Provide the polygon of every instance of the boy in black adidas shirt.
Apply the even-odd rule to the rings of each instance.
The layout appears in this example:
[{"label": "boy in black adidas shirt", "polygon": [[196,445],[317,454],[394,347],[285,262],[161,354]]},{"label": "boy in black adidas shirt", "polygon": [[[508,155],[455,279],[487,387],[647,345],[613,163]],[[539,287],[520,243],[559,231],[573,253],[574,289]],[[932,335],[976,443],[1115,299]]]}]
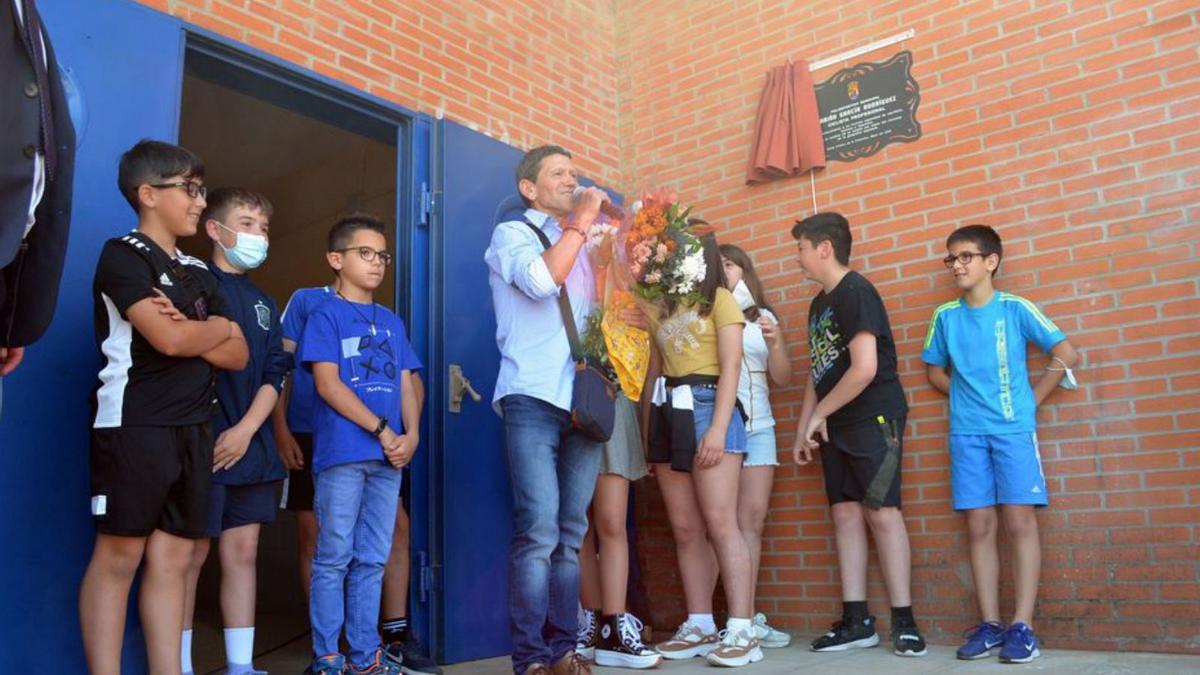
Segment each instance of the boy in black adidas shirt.
[{"label": "boy in black adidas shirt", "polygon": [[[186,149],[156,141],[141,141],[122,156],[117,181],[123,195],[138,215],[138,230],[106,242],[98,261],[93,288],[97,339],[104,361],[96,392],[91,454],[91,508],[99,532],[80,593],[80,614],[87,662],[92,675],[119,675],[128,591],[141,561],[146,560],[141,587],[140,611],[150,673],[179,674],[185,574],[197,538],[205,536],[213,457],[212,421],[214,367],[235,370],[245,367],[249,354],[239,326],[226,318],[215,280],[202,261],[178,253],[176,239],[194,234],[205,203],[202,162]],[[186,320],[171,317],[181,312]]]},{"label": "boy in black adidas shirt", "polygon": [[879,642],[874,619],[867,610],[868,529],[873,533],[891,606],[891,636],[895,655],[922,656],[927,650],[912,613],[910,584],[911,566],[908,536],[900,508],[900,466],[907,405],[898,377],[895,345],[885,307],[877,290],[865,277],[848,268],[852,240],[848,221],[838,213],[820,213],[798,222],[791,232],[797,241],[799,266],[807,278],[823,287],[811,303],[808,319],[811,366],[793,453],[798,464],[809,464],[813,450],[820,449],[825,485],[835,528],[844,606],[842,619],[810,645],[813,651],[824,652],[876,646]]}]

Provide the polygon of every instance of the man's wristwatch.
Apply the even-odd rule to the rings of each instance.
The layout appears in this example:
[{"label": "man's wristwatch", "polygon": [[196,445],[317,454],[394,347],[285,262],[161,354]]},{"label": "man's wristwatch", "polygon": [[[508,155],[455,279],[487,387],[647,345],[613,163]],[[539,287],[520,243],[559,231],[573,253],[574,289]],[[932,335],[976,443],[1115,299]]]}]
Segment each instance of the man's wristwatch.
[{"label": "man's wristwatch", "polygon": [[379,438],[388,425],[388,419],[381,417],[378,422],[375,428],[371,433],[375,438]]}]

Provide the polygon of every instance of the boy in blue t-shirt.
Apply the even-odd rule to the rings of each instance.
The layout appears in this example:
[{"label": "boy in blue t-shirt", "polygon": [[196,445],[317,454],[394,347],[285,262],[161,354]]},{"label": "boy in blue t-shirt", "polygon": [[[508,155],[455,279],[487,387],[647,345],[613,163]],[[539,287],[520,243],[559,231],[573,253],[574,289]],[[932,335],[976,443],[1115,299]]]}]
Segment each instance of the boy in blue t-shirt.
[{"label": "boy in blue t-shirt", "polygon": [[[314,510],[318,526],[310,593],[310,619],[313,635],[313,673],[341,673],[348,664],[350,673],[381,675],[400,672],[400,663],[383,649],[377,629],[383,571],[389,556],[403,468],[410,460],[418,445],[419,411],[410,371],[421,366],[406,337],[404,324],[395,314],[373,302],[372,296],[393,256],[388,252],[382,221],[358,214],[340,220],[329,230],[327,260],[339,277],[336,296],[314,308],[308,319],[300,345],[300,361],[312,371],[317,397],[314,408]],[[344,624],[349,651],[349,665],[339,652],[339,637]]]},{"label": "boy in blue t-shirt", "polygon": [[[1038,641],[1031,628],[1040,570],[1040,547],[1035,508],[1049,504],[1036,437],[1036,409],[1066,375],[1068,388],[1075,388],[1070,369],[1077,355],[1064,334],[1033,303],[1021,297],[996,290],[992,281],[1002,257],[1002,243],[994,228],[971,224],[953,232],[947,240],[948,255],[944,260],[964,295],[937,308],[933,315],[922,352],[930,384],[950,397],[950,449],[953,508],[967,513],[971,563],[982,620],[957,652],[959,659],[985,658],[999,648],[1001,662],[1026,664],[1039,656]],[[1013,548],[1014,580],[1016,600],[1013,621],[1006,627],[1000,621],[998,594],[999,558],[996,541],[998,504]],[[1036,385],[1030,385],[1026,362],[1026,346],[1031,341],[1053,358]]]}]

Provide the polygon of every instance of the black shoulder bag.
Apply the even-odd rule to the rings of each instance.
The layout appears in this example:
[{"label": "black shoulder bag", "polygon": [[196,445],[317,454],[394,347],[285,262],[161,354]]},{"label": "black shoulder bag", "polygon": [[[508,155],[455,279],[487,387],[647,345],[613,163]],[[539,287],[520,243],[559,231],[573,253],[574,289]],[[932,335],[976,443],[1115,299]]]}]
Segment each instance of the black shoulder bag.
[{"label": "black shoulder bag", "polygon": [[[612,436],[615,420],[615,399],[617,392],[616,385],[599,370],[586,362],[572,312],[565,282],[558,295],[558,303],[570,346],[572,359],[576,363],[572,397],[571,416],[573,427],[587,438],[599,442],[607,442]],[[527,219],[524,223],[536,233],[545,250],[552,246],[545,233]]]}]

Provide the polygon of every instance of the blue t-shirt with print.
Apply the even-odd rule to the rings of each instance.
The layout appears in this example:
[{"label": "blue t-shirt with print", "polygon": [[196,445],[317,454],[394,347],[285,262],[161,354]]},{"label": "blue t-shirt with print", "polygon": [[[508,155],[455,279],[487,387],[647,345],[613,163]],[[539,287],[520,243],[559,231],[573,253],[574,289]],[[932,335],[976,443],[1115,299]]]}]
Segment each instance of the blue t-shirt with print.
[{"label": "blue t-shirt with print", "polygon": [[951,368],[950,401],[950,433],[977,435],[1028,433],[1036,430],[1036,406],[1027,368],[1027,344],[1031,341],[1047,353],[1067,336],[1030,301],[1017,295],[997,291],[985,306],[972,308],[962,298],[943,304],[935,310],[925,341],[921,357],[926,364]]},{"label": "blue t-shirt with print", "polygon": [[[334,297],[314,308],[308,318],[300,345],[300,360],[307,369],[315,362],[337,363],[341,381],[374,413],[389,420],[389,426],[398,433],[402,431],[401,408],[401,375],[403,371],[421,368],[420,363],[407,339],[403,321],[389,310],[376,304],[352,303],[344,298]],[[345,463],[374,460],[386,461],[379,440],[366,430],[342,416],[318,396],[314,405],[314,473]]]},{"label": "blue t-shirt with print", "polygon": [[288,301],[282,316],[282,332],[284,338],[296,343],[296,366],[292,373],[286,419],[289,430],[294,433],[313,433],[313,407],[316,396],[314,383],[310,370],[301,366],[299,361],[300,347],[308,318],[314,308],[335,296],[332,288],[328,286],[322,287],[304,288],[296,290]]}]

